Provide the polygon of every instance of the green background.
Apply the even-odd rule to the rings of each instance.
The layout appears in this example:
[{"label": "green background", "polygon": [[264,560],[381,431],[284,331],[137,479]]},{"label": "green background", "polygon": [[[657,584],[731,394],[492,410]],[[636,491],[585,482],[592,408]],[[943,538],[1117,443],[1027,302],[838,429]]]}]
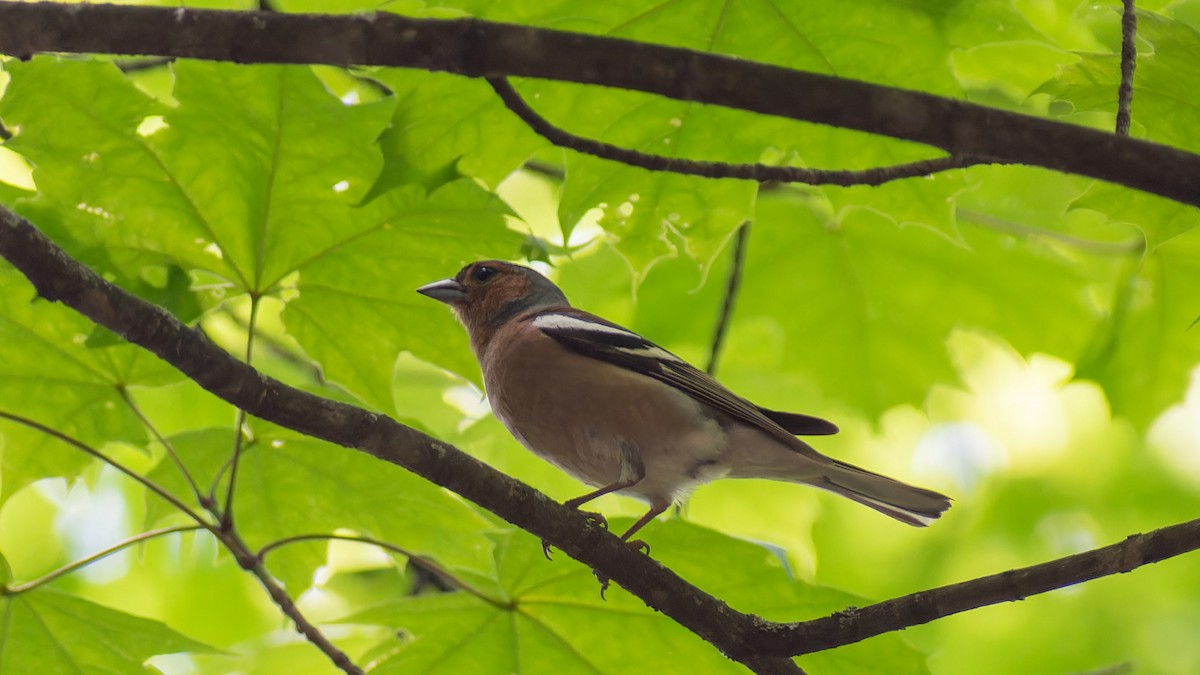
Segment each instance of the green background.
[{"label": "green background", "polygon": [[[445,308],[411,291],[478,258],[535,259],[577,305],[623,324],[703,367],[723,298],[736,228],[751,221],[742,285],[718,367],[721,380],[758,404],[833,418],[843,432],[815,443],[824,453],[951,494],[955,506],[929,530],[909,529],[836,497],[790,484],[727,481],[699,489],[679,512],[646,528],[655,558],[738,609],[787,622],[1078,552],[1195,516],[1200,483],[1200,333],[1200,235],[1196,210],[1130,190],[1033,168],[981,166],[867,188],[785,186],[654,173],[555,148],[524,127],[482,81],[409,70],[249,66],[184,61],[125,73],[112,58],[44,57],[2,62],[0,197],[77,258],[128,290],[166,307],[240,355],[255,334],[254,366],[297,386],[385,413],[447,441],[561,500],[585,488],[520,448],[488,413],[464,334]],[[359,663],[384,673],[705,673],[743,670],[690,633],[615,587],[602,602],[590,570],[560,554],[547,562],[536,539],[399,468],[251,419],[238,483],[236,525],[253,547],[294,534],[335,531],[373,536],[437,562],[460,590],[432,592],[402,557],[350,542],[292,544],[271,554],[267,566],[327,634]],[[471,16],[680,46],[912,89],[1111,130],[1119,80],[1120,4],[1111,2],[985,0],[973,2],[625,0],[601,3],[274,0],[275,11],[346,12],[375,9],[429,17]],[[0,672],[140,672],[146,662],[166,673],[326,673],[336,669],[293,632],[258,587],[206,533],[163,536],[25,593],[1,596]],[[232,448],[237,413],[162,363],[61,306],[39,301],[21,274],[0,265],[0,410],[33,419],[99,449],[190,503],[189,487],[164,451],[164,438],[203,487],[216,479]],[[809,673],[1200,672],[1200,570],[1186,557],[1015,603],[989,607],[798,660]],[[516,81],[520,93],[546,118],[576,134],[667,157],[854,169],[937,156],[910,143],[640,94],[559,83]],[[172,507],[76,450],[18,424],[0,423],[0,578],[23,583],[147,528],[184,522]],[[1132,134],[1200,152],[1200,2],[1142,4]],[[596,504],[618,527],[644,507],[609,496]]]}]

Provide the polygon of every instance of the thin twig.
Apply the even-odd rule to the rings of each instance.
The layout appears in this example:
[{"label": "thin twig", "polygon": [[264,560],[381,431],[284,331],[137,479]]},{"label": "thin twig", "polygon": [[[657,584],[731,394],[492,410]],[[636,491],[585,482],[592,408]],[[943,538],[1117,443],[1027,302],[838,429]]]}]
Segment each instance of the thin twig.
[{"label": "thin twig", "polygon": [[565,177],[565,172],[562,167],[535,160],[530,160],[525,162],[522,168],[527,171],[541,175],[561,182]]},{"label": "thin twig", "polygon": [[[260,561],[240,538],[230,523],[228,527],[217,527],[205,520],[175,497],[152,481],[135,473],[120,463],[109,458],[85,443],[35,421],[0,410],[0,417],[30,427],[66,443],[105,463],[133,479],[171,504],[194,520],[197,525],[195,529],[205,529],[213,534],[229,549],[241,566],[256,576],[280,609],[296,624],[298,630],[336,665],[349,675],[362,675],[362,670],[352,663],[346,654],[332,644],[300,611],[284,590],[272,578]],[[11,212],[0,206],[0,222]]]},{"label": "thin twig", "polygon": [[[259,347],[260,353],[264,347],[270,354],[307,373],[315,382],[324,385],[326,381],[320,369],[315,362],[305,357],[284,340],[274,336],[267,332],[261,332],[256,334],[255,340]],[[246,331],[250,330],[250,323],[227,305],[222,306],[220,312],[240,329]]]},{"label": "thin twig", "polygon": [[[244,409],[239,408],[236,423],[234,445],[231,460],[225,500],[222,510],[221,523],[223,528],[232,528],[234,518],[233,511],[236,482],[245,436],[244,429],[246,414]],[[250,303],[250,316],[248,322],[245,355],[245,362],[249,365],[252,361],[257,319],[261,296],[257,294],[251,294]],[[219,482],[220,471],[214,480]],[[214,497],[216,486],[214,483]]]},{"label": "thin twig", "polygon": [[127,406],[165,449],[167,453],[182,475],[189,486],[198,503],[205,506],[205,499],[197,484],[170,441],[164,437],[136,404],[124,386],[118,387],[118,393]]},{"label": "thin twig", "polygon": [[1112,242],[1091,240],[1064,233],[1006,220],[984,213],[961,208],[956,211],[959,218],[991,230],[1012,234],[1027,238],[1041,238],[1056,241],[1084,252],[1103,255],[1131,255],[1143,253],[1145,246],[1143,237],[1136,237],[1123,242]]},{"label": "thin twig", "polygon": [[54,429],[28,418],[6,412],[0,410],[0,417],[34,429],[70,445],[107,464],[136,481],[181,511],[198,524],[208,525],[207,521],[181,501],[163,488],[147,478],[134,472],[120,463],[113,460],[94,448],[83,442]]},{"label": "thin twig", "polygon": [[675,158],[645,153],[574,135],[557,127],[541,116],[528,105],[506,78],[492,77],[486,79],[509,109],[534,131],[555,145],[590,155],[653,171],[662,171],[716,179],[725,178],[810,184],[847,186],[858,185],[880,185],[897,179],[928,175],[947,170],[994,162],[960,156],[949,156],[863,170],[830,170],[758,164],[739,164]]},{"label": "thin twig", "polygon": [[6,587],[0,586],[0,595],[13,595],[32,590],[94,562],[136,544],[164,535],[180,532],[203,530],[208,530],[210,526],[202,524],[167,527],[148,531],[135,535],[85,557],[72,562],[31,581]]},{"label": "thin twig", "polygon": [[365,536],[330,533],[314,533],[291,536],[270,542],[259,550],[256,557],[264,559],[266,554],[280,547],[299,542],[317,540],[334,540],[356,542],[375,546],[407,557],[410,562],[438,577],[454,588],[465,592],[495,607],[508,607],[508,603],[493,598],[457,577],[435,562],[391,543]]},{"label": "thin twig", "polygon": [[1136,65],[1136,43],[1137,21],[1135,5],[1135,0],[1123,0],[1122,25],[1121,80],[1118,92],[1118,107],[1115,128],[1116,135],[1128,135],[1131,122],[1131,107],[1133,95],[1133,78]]},{"label": "thin twig", "polygon": [[286,591],[271,575],[264,565],[260,557],[254,555],[245,541],[241,539],[235,530],[231,528],[218,530],[214,533],[233,553],[239,565],[255,576],[281,611],[292,620],[297,630],[311,643],[324,653],[331,662],[348,675],[364,675],[364,671],[355,664],[346,653],[337,647],[313,624],[306,618]]},{"label": "thin twig", "polygon": [[740,288],[745,259],[748,238],[751,226],[750,221],[746,221],[737,230],[732,256],[731,270],[728,277],[722,305],[711,343],[708,362],[705,370],[710,375],[715,375],[720,353]]}]

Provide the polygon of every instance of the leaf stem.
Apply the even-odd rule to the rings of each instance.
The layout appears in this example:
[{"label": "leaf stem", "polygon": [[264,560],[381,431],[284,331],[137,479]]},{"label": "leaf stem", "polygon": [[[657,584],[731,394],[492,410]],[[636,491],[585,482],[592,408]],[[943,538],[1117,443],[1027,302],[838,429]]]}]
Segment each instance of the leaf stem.
[{"label": "leaf stem", "polygon": [[1143,253],[1145,246],[1144,241],[1141,237],[1122,242],[1109,242],[1085,239],[1069,234],[1009,221],[984,213],[958,208],[959,217],[990,230],[1026,237],[1039,237],[1054,240],[1085,252],[1103,255],[1130,255]]},{"label": "leaf stem", "polygon": [[135,535],[85,557],[72,562],[31,581],[0,588],[0,595],[14,595],[35,589],[65,575],[135,544],[172,533],[203,530],[208,530],[210,526],[203,524],[195,524],[166,527],[148,531]]},{"label": "leaf stem", "polygon": [[[203,529],[212,533],[233,555],[240,565],[258,579],[280,610],[291,619],[301,633],[347,675],[363,675],[363,671],[352,662],[347,655],[335,646],[303,615],[287,593],[274,579],[233,528],[232,520],[218,527],[208,522],[173,495],[155,483],[106,456],[90,446],[63,433],[27,418],[0,410],[0,417],[37,430],[72,446],[120,471],[170,503],[195,521],[196,526],[178,526],[136,536],[111,548],[117,550],[138,540],[160,535],[172,530]],[[51,573],[56,578],[112,552],[107,550]],[[50,580],[44,578],[15,587],[0,589],[5,593],[14,593],[13,589],[33,584],[40,585]],[[0,207],[0,216],[6,212]]]},{"label": "leaf stem", "polygon": [[364,675],[364,671],[355,664],[346,653],[337,647],[313,624],[306,618],[286,591],[274,578],[264,566],[261,555],[255,555],[232,527],[228,529],[221,529],[213,532],[218,538],[232,553],[240,566],[255,576],[271,598],[284,614],[292,620],[297,630],[311,643],[326,655],[332,663],[348,675]]},{"label": "leaf stem", "polygon": [[743,273],[748,238],[750,230],[750,221],[746,221],[737,230],[732,257],[732,267],[728,278],[722,305],[711,343],[709,358],[705,371],[710,375],[715,375],[720,353],[740,287]]},{"label": "leaf stem", "polygon": [[508,607],[509,603],[499,601],[455,576],[449,571],[435,562],[391,543],[362,535],[346,535],[334,533],[313,533],[291,536],[270,542],[258,551],[257,556],[260,560],[268,553],[278,548],[295,543],[316,540],[336,540],[356,542],[372,545],[405,556],[415,565],[446,581],[450,586],[467,593],[487,603],[500,608]]},{"label": "leaf stem", "polygon": [[198,524],[208,527],[207,521],[181,501],[163,488],[147,478],[136,473],[83,442],[33,420],[0,410],[0,417],[39,431],[70,445],[107,464],[136,481],[184,513]]},{"label": "leaf stem", "polygon": [[[245,424],[246,414],[244,409],[239,408],[236,424],[234,444],[225,499],[221,517],[221,524],[223,528],[231,528],[233,523],[233,508],[236,483],[245,434],[243,430]],[[247,365],[252,365],[252,360],[255,336],[258,313],[262,296],[256,293],[250,293],[250,315],[247,327],[247,337],[245,355],[245,361]]]},{"label": "leaf stem", "polygon": [[172,461],[177,467],[199,503],[204,505],[205,501],[198,485],[169,440],[165,438],[137,405],[124,386],[117,386],[119,395],[129,408],[139,419],[145,427],[165,449]]}]

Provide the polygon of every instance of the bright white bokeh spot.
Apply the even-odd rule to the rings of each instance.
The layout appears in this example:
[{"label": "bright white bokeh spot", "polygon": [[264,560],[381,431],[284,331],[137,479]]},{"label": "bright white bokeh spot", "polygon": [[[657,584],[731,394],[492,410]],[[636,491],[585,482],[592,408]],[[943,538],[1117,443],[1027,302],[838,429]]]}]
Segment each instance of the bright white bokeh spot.
[{"label": "bright white bokeh spot", "polygon": [[[46,493],[59,504],[57,526],[72,559],[82,558],[104,549],[130,536],[125,498],[116,485],[123,478],[112,469],[105,469],[94,491],[81,481],[72,486],[63,494]],[[100,584],[109,582],[126,575],[130,550],[125,549],[94,562],[76,571],[89,583]]]},{"label": "bright white bokeh spot", "polygon": [[953,334],[948,341],[949,348],[967,390],[949,396],[960,419],[972,419],[1004,452],[1012,469],[1036,470],[1057,458],[1069,444],[1072,434],[1069,404],[1077,395],[1075,391],[1086,385],[1070,384],[1073,373],[1071,364],[1051,356],[1036,353],[1027,359],[999,339],[977,333],[960,331]]},{"label": "bright white bokeh spot", "polygon": [[349,181],[343,180],[334,184],[332,188],[334,192],[339,193],[345,192],[349,187]]},{"label": "bright white bokeh spot", "polygon": [[914,473],[923,476],[948,476],[961,493],[972,493],[988,475],[1004,468],[1008,462],[1003,449],[980,427],[970,422],[952,422],[931,426],[921,438],[915,450],[912,462]]},{"label": "bright white bokeh spot", "polygon": [[443,401],[463,414],[464,418],[458,425],[460,433],[480,419],[490,414],[490,407],[483,393],[473,385],[467,384],[447,388],[443,394]]},{"label": "bright white bokeh spot", "polygon": [[77,210],[82,211],[90,215],[96,216],[104,220],[113,220],[114,218],[112,214],[101,207],[88,204],[84,202],[81,202],[76,205]]},{"label": "bright white bokeh spot", "polygon": [[1065,556],[1096,548],[1100,543],[1095,535],[1099,528],[1091,517],[1084,511],[1073,510],[1052,512],[1042,517],[1035,526],[1035,532],[1055,555]]},{"label": "bright white bokeh spot", "polygon": [[1147,434],[1147,444],[1171,469],[1172,474],[1194,489],[1200,490],[1200,366],[1192,370],[1190,384],[1182,402],[1167,409],[1152,424]]}]

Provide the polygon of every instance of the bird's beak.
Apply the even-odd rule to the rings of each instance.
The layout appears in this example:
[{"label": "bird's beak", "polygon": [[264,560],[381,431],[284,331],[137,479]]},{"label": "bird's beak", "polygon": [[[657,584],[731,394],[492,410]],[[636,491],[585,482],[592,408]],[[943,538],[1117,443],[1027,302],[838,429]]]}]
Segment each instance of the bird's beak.
[{"label": "bird's beak", "polygon": [[465,290],[462,284],[453,279],[445,279],[439,281],[433,282],[416,289],[417,292],[444,303],[449,304],[465,300],[466,298]]}]

